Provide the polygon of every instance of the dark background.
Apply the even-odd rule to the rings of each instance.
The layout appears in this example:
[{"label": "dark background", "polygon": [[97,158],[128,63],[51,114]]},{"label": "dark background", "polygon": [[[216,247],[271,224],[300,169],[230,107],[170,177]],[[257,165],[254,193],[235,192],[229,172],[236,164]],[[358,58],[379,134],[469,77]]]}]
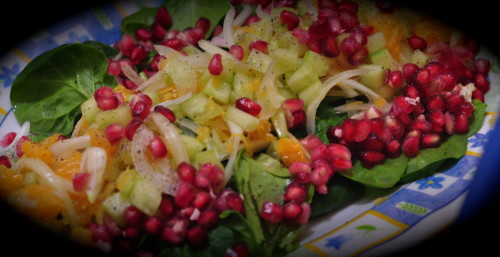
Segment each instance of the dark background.
[{"label": "dark background", "polygon": [[[498,189],[488,188],[488,204],[484,206],[467,204],[468,209],[473,215],[460,218],[460,223],[412,248],[396,254],[398,256],[432,256],[462,254],[466,253],[483,254],[497,252],[499,248],[500,217],[494,210],[498,204]],[[68,1],[63,3],[50,1],[9,1],[2,1],[0,20],[0,56],[21,41],[27,36],[64,18],[75,14],[82,10],[108,1]],[[404,4],[442,20],[460,29],[470,36],[476,39],[499,56],[500,48],[499,39],[500,23],[498,18],[500,9],[491,5],[494,1],[477,0],[469,2],[465,1],[413,0],[403,2]],[[0,202],[0,256],[99,256],[98,254],[76,246],[57,236],[49,233],[33,225],[27,220],[19,216]],[[499,170],[495,166],[482,167]],[[498,176],[491,179],[498,181]]]}]

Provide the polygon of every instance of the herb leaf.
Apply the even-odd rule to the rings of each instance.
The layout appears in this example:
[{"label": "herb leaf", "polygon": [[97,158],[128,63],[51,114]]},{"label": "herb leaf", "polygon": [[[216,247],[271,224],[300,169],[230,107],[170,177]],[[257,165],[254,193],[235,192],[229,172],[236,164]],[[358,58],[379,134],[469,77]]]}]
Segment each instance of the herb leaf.
[{"label": "herb leaf", "polygon": [[75,120],[80,114],[80,105],[86,100],[92,96],[95,89],[111,81],[106,73],[108,62],[106,55],[100,50],[88,45],[80,43],[72,43],[63,45],[42,54],[30,62],[14,81],[10,96],[16,117],[21,124],[28,120],[31,124],[31,132],[40,136],[46,136],[56,133],[61,133],[67,135],[72,132]]},{"label": "herb leaf", "polygon": [[[121,29],[123,34],[129,34],[134,35],[136,30],[140,28],[149,28],[153,24],[155,20],[155,16],[158,9],[157,7],[147,7],[149,8],[144,8],[124,18],[121,23]],[[171,1],[166,1],[169,2]]]}]

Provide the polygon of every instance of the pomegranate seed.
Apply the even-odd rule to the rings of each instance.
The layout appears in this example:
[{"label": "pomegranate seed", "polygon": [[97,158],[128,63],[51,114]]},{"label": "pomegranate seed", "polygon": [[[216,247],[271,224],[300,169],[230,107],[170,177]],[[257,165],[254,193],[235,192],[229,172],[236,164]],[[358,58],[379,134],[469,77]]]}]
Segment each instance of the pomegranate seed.
[{"label": "pomegranate seed", "polygon": [[365,110],[364,115],[364,119],[369,120],[374,118],[378,118],[383,116],[382,112],[377,108],[373,106],[370,106],[369,108]]},{"label": "pomegranate seed", "polygon": [[134,38],[130,35],[128,34],[124,34],[120,40],[115,44],[115,48],[117,48],[124,56],[129,57],[130,57],[131,54],[134,47],[136,43]]},{"label": "pomegranate seed", "polygon": [[340,44],[340,50],[344,53],[348,55],[354,55],[359,48],[361,46],[355,41],[357,40],[353,37],[350,36],[343,39]]},{"label": "pomegranate seed", "polygon": [[104,134],[105,134],[107,138],[110,143],[114,143],[117,142],[123,138],[124,134],[124,129],[120,124],[114,123],[116,124],[111,124],[107,126],[104,130]]},{"label": "pomegranate seed", "polygon": [[481,89],[477,89],[472,92],[472,99],[476,99],[481,101],[482,102],[486,101],[484,99],[484,93]]},{"label": "pomegranate seed", "polygon": [[341,24],[340,18],[335,16],[333,16],[327,18],[329,30],[332,36],[337,36],[343,33],[344,31]]},{"label": "pomegranate seed", "polygon": [[201,28],[203,32],[204,35],[209,31],[211,24],[209,19],[202,17],[200,17],[197,21],[195,25],[195,28]]},{"label": "pomegranate seed", "polygon": [[396,109],[398,113],[401,112],[408,114],[413,112],[415,107],[415,105],[410,104],[406,99],[404,96],[398,96],[394,98],[394,104],[393,108],[397,108]]},{"label": "pomegranate seed", "polygon": [[475,71],[482,74],[486,76],[488,73],[490,69],[490,64],[489,60],[481,58],[478,58],[474,60],[473,64]]},{"label": "pomegranate seed", "polygon": [[441,144],[441,137],[439,134],[433,133],[423,133],[421,139],[421,146],[424,148],[436,148],[440,146]]},{"label": "pomegranate seed", "polygon": [[300,23],[299,18],[296,13],[286,10],[282,10],[280,14],[280,19],[281,23],[286,25],[288,30],[291,31],[297,27],[298,27],[299,23]]},{"label": "pomegranate seed", "polygon": [[32,141],[26,136],[22,136],[17,142],[15,146],[16,150],[16,154],[19,158],[20,157],[23,155],[22,146],[25,141]]},{"label": "pomegranate seed", "polygon": [[160,237],[162,240],[170,243],[174,245],[179,245],[183,243],[185,239],[187,231],[189,225],[189,221],[187,218],[179,217],[174,217],[166,223],[161,232]]},{"label": "pomegranate seed", "polygon": [[285,204],[282,206],[283,218],[287,220],[292,221],[298,218],[300,215],[302,211],[302,208],[298,203],[294,202],[289,202]]},{"label": "pomegranate seed", "polygon": [[115,109],[118,105],[119,103],[117,98],[113,96],[114,97],[104,98],[100,98],[100,99],[96,101],[99,108],[104,111]]},{"label": "pomegranate seed", "polygon": [[312,171],[309,177],[310,183],[311,183],[317,186],[325,185],[328,181],[330,178],[330,173],[323,167],[319,167],[317,168],[312,170]]},{"label": "pomegranate seed", "polygon": [[308,202],[304,202],[300,204],[302,209],[301,215],[297,218],[297,223],[300,224],[306,224],[308,223],[311,212],[311,208]]},{"label": "pomegranate seed", "polygon": [[455,119],[455,129],[456,133],[461,134],[465,134],[469,132],[469,123],[468,121],[469,117],[465,114],[462,113],[462,114],[457,115]]},{"label": "pomegranate seed", "polygon": [[3,155],[1,155],[0,158],[0,165],[3,165],[8,168],[11,168],[11,164],[7,156]]},{"label": "pomegranate seed", "polygon": [[73,189],[78,192],[83,192],[86,188],[89,182],[90,178],[90,173],[84,172],[78,172],[80,173],[75,173],[72,177],[72,179]]},{"label": "pomegranate seed", "polygon": [[196,172],[196,168],[190,164],[186,162],[182,162],[178,165],[177,169],[177,173],[180,179],[184,181],[189,183],[193,183]]},{"label": "pomegranate seed", "polygon": [[150,30],[152,34],[153,41],[163,41],[167,33],[166,29],[161,25],[157,23],[153,23],[150,27]]},{"label": "pomegranate seed", "polygon": [[430,110],[441,110],[441,111],[445,110],[446,105],[444,97],[441,95],[436,95],[431,97],[427,105],[427,109]]},{"label": "pomegranate seed", "polygon": [[110,58],[109,57],[108,62],[107,73],[114,76],[118,76],[120,75],[122,71],[119,62],[115,61]]},{"label": "pomegranate seed", "polygon": [[416,64],[410,63],[405,63],[407,64],[403,65],[402,72],[403,78],[408,81],[411,80],[414,75],[415,74],[416,74],[419,69],[419,68]]},{"label": "pomegranate seed", "polygon": [[434,132],[439,133],[443,130],[443,126],[445,125],[445,116],[441,109],[430,109],[431,111],[429,115],[429,119],[431,123],[433,133]]},{"label": "pomegranate seed", "polygon": [[204,191],[201,191],[197,193],[193,201],[193,206],[196,208],[201,209],[205,207],[211,200],[212,199],[209,193],[208,193]]},{"label": "pomegranate seed", "polygon": [[261,107],[259,104],[249,98],[245,97],[243,97],[236,100],[236,107],[241,110],[254,116],[258,116],[262,108]]},{"label": "pomegranate seed", "polygon": [[445,118],[445,129],[448,134],[451,135],[455,134],[455,116],[449,112],[445,112],[444,116]]},{"label": "pomegranate seed", "polygon": [[138,87],[135,83],[130,80],[126,79],[124,79],[123,78],[122,83],[127,89],[134,90],[138,88]]},{"label": "pomegranate seed", "polygon": [[340,158],[348,160],[352,159],[351,158],[351,153],[347,147],[343,145],[339,144],[331,143],[326,146],[328,150],[328,157],[329,159],[336,158]]},{"label": "pomegranate seed", "polygon": [[322,159],[314,160],[311,164],[312,169],[315,169],[322,168],[326,170],[331,177],[334,173],[334,171],[332,166],[329,161],[334,158],[341,158],[339,157],[335,157],[331,158],[331,157],[328,159]]},{"label": "pomegranate seed", "polygon": [[282,206],[276,203],[270,201],[266,201],[265,203],[264,201],[262,208],[260,212],[261,217],[265,220],[269,222],[274,224],[278,223],[282,220],[283,216],[283,211]]},{"label": "pomegranate seed", "polygon": [[415,80],[420,86],[424,86],[428,84],[429,83],[431,79],[431,75],[429,69],[424,68],[419,70],[418,70],[415,75]]},{"label": "pomegranate seed", "polygon": [[485,75],[481,73],[476,73],[473,80],[474,84],[477,88],[482,90],[484,92],[488,92],[490,89],[490,83],[487,79]]},{"label": "pomegranate seed", "polygon": [[108,216],[104,216],[103,219],[103,225],[106,229],[106,230],[110,235],[114,237],[117,237],[121,236],[123,231],[122,230],[115,221]]},{"label": "pomegranate seed", "polygon": [[432,130],[432,126],[430,122],[426,120],[424,115],[421,115],[415,119],[412,125],[412,128],[419,131],[423,133],[427,133],[431,131]]},{"label": "pomegranate seed", "polygon": [[[231,246],[231,250],[235,253],[237,257],[250,257],[250,255],[248,247],[244,242],[236,242]],[[225,256],[229,254],[227,254],[223,257],[234,257],[233,255],[227,256]]]},{"label": "pomegranate seed", "polygon": [[184,46],[185,45],[180,39],[176,38],[170,38],[172,39],[167,39],[160,44],[171,48],[175,50],[180,51]]},{"label": "pomegranate seed", "polygon": [[162,216],[166,218],[168,218],[174,211],[174,200],[169,196],[164,196],[161,201],[160,203],[159,210]]},{"label": "pomegranate seed", "polygon": [[352,1],[348,0],[344,0],[339,3],[338,8],[339,11],[344,11],[355,14],[358,10],[358,4]]},{"label": "pomegranate seed", "polygon": [[342,124],[342,139],[343,139],[347,142],[352,142],[356,133],[357,121],[353,119],[348,119],[350,118],[346,119],[345,119]]},{"label": "pomegranate seed", "polygon": [[136,39],[144,41],[148,41],[152,39],[152,32],[149,30],[144,28],[140,28],[135,31],[135,35]]},{"label": "pomegranate seed", "polygon": [[239,212],[243,214],[244,212],[244,205],[243,200],[239,193],[229,188],[224,188],[219,196],[216,201],[215,205],[220,212],[222,212],[228,210],[234,210]]},{"label": "pomegranate seed", "polygon": [[201,247],[207,244],[208,240],[208,231],[201,226],[197,225],[196,226],[189,228],[186,235],[188,243],[192,246],[195,247]]},{"label": "pomegranate seed", "polygon": [[253,49],[257,50],[266,54],[268,54],[268,43],[264,41],[256,39],[252,42],[251,42],[249,46],[249,50],[252,51]]},{"label": "pomegranate seed", "polygon": [[303,202],[307,199],[308,193],[304,185],[295,182],[291,182],[287,187],[284,194],[284,200],[287,201],[293,201],[298,203],[302,203]]},{"label": "pomegranate seed", "polygon": [[413,157],[417,155],[419,151],[420,140],[420,136],[406,136],[404,140],[403,139],[402,149],[403,153],[407,156],[409,157]]},{"label": "pomegranate seed", "polygon": [[133,227],[137,228],[141,226],[145,217],[144,213],[142,212],[134,206],[128,206],[124,213],[124,218],[125,222],[129,227]]},{"label": "pomegranate seed", "polygon": [[100,99],[107,98],[111,98],[115,96],[115,93],[114,93],[112,88],[110,87],[104,86],[97,89],[96,90],[93,95],[95,100],[97,101]]},{"label": "pomegranate seed", "polygon": [[2,147],[6,147],[10,145],[13,141],[17,135],[17,133],[13,132],[8,132],[10,133],[5,134],[3,138],[0,141],[0,146]]},{"label": "pomegranate seed", "polygon": [[451,93],[446,99],[446,104],[447,110],[455,114],[456,114],[460,111],[460,107],[465,101],[466,100],[462,96],[457,93]]},{"label": "pomegranate seed", "polygon": [[164,158],[167,154],[167,149],[165,144],[161,138],[157,136],[155,136],[148,145],[148,148],[151,153],[155,159],[157,159]]},{"label": "pomegranate seed", "polygon": [[362,149],[370,151],[381,151],[383,150],[385,146],[383,142],[374,134],[372,133],[366,138],[362,145]]},{"label": "pomegranate seed", "polygon": [[171,123],[174,123],[176,121],[176,117],[174,112],[167,108],[161,105],[158,105],[154,107],[154,112],[157,112],[161,114],[167,118]]},{"label": "pomegranate seed", "polygon": [[258,22],[262,19],[261,18],[255,15],[251,15],[246,19],[245,24],[245,26],[248,26],[253,23]]},{"label": "pomegranate seed", "polygon": [[315,52],[319,54],[321,54],[322,50],[322,42],[317,38],[313,38],[312,36],[308,42],[307,41],[307,46],[310,50]]},{"label": "pomegranate seed", "polygon": [[150,216],[148,217],[147,217],[144,223],[144,228],[147,233],[151,235],[158,235],[161,229],[162,222],[159,217],[154,216]]},{"label": "pomegranate seed", "polygon": [[311,152],[311,157],[310,157],[312,161],[314,161],[320,159],[324,159],[328,158],[329,154],[328,147],[327,149],[326,145],[323,144],[321,145],[312,151]]},{"label": "pomegranate seed", "polygon": [[382,164],[384,162],[385,158],[385,156],[382,152],[378,151],[363,151],[361,152],[360,153],[360,158],[361,162],[365,167],[370,168],[378,164]]},{"label": "pomegranate seed", "polygon": [[214,54],[209,63],[208,68],[210,74],[216,76],[221,74],[223,70],[222,60],[221,59],[221,55],[219,54]]},{"label": "pomegranate seed", "polygon": [[131,60],[133,64],[137,64],[141,62],[141,60],[145,58],[148,54],[148,53],[145,48],[141,45],[136,45],[133,49],[130,56],[130,60]]},{"label": "pomegranate seed", "polygon": [[352,163],[351,159],[337,158],[332,158],[331,162],[331,166],[336,170],[347,170],[352,168]]},{"label": "pomegranate seed", "polygon": [[177,215],[190,219],[192,218],[192,220],[197,220],[199,217],[199,210],[196,209],[196,214],[195,212],[195,208],[192,206],[188,206],[183,208],[177,212]]},{"label": "pomegranate seed", "polygon": [[318,0],[317,4],[320,10],[323,9],[336,9],[338,8],[338,4],[336,0]]},{"label": "pomegranate seed", "polygon": [[172,18],[166,7],[161,6],[157,11],[155,17],[155,22],[165,28],[169,28],[172,24]]},{"label": "pomegranate seed", "polygon": [[300,140],[301,144],[309,151],[311,151],[323,144],[323,143],[316,135],[312,134],[311,134]]},{"label": "pomegranate seed", "polygon": [[392,72],[388,69],[387,68],[386,73],[385,83],[392,87],[397,88],[402,85],[403,79],[403,77],[401,71],[392,71]]},{"label": "pomegranate seed", "polygon": [[129,228],[125,228],[123,232],[123,236],[126,238],[132,239],[136,239],[138,238],[140,233],[138,229],[139,228],[131,227],[127,227]]},{"label": "pomegranate seed", "polygon": [[209,208],[201,212],[200,216],[197,223],[205,228],[210,228],[214,226],[218,221],[219,217],[219,213],[214,209],[213,208]]},{"label": "pomegranate seed", "polygon": [[195,189],[190,183],[182,182],[180,182],[178,187],[177,194],[176,194],[174,199],[176,205],[182,208],[188,206],[194,198],[196,194],[196,190]]},{"label": "pomegranate seed", "polygon": [[396,158],[400,156],[402,151],[401,150],[401,145],[400,141],[393,139],[395,140],[391,140],[386,144],[385,149],[385,151],[387,155],[388,158]]},{"label": "pomegranate seed", "polygon": [[469,102],[466,101],[460,105],[459,108],[458,114],[465,114],[466,117],[471,117],[472,113],[473,114],[475,107]]},{"label": "pomegranate seed", "polygon": [[103,243],[110,244],[113,242],[113,238],[111,234],[107,231],[105,226],[103,225],[93,224],[95,225],[89,225],[89,229],[91,230],[92,234],[92,240],[95,242],[99,242]]},{"label": "pomegranate seed", "polygon": [[129,141],[132,141],[134,135],[140,125],[142,125],[143,121],[141,118],[137,117],[133,117],[132,119],[127,125],[124,130],[124,133],[126,137]]},{"label": "pomegranate seed", "polygon": [[426,49],[427,47],[427,42],[423,38],[414,35],[414,36],[409,37],[407,40],[410,47],[414,50],[420,50],[422,51]]},{"label": "pomegranate seed", "polygon": [[193,185],[194,185],[199,189],[208,191],[210,188],[210,183],[209,178],[203,175],[198,172],[199,173],[196,173],[194,178]]},{"label": "pomegranate seed", "polygon": [[365,140],[370,132],[371,127],[370,122],[371,121],[367,120],[363,119],[365,120],[360,120],[357,122],[356,133],[354,136],[354,141],[357,142],[361,142]]},{"label": "pomegranate seed", "polygon": [[239,60],[243,60],[244,56],[244,50],[242,46],[238,45],[232,45],[229,50],[229,52]]},{"label": "pomegranate seed", "polygon": [[298,28],[297,28],[292,31],[292,36],[296,38],[301,44],[305,44],[309,41],[310,35],[309,36],[309,31]]},{"label": "pomegranate seed", "polygon": [[332,143],[339,142],[339,141],[343,134],[342,128],[338,126],[332,126],[330,127],[329,127],[326,134],[327,134],[328,141]]},{"label": "pomegranate seed", "polygon": [[349,32],[354,28],[358,26],[359,26],[360,23],[357,16],[357,12],[341,11],[339,13],[339,17],[341,21],[342,27],[346,29],[347,32]]},{"label": "pomegranate seed", "polygon": [[196,179],[201,176],[207,179],[210,187],[215,191],[219,191],[223,187],[224,177],[224,173],[220,167],[214,164],[210,163],[205,163],[200,166],[200,167],[195,177],[195,185],[196,183]]},{"label": "pomegranate seed", "polygon": [[369,54],[366,48],[364,47],[363,47],[358,50],[351,56],[348,57],[348,62],[352,65],[359,65],[363,63],[368,55]]},{"label": "pomegranate seed", "polygon": [[337,57],[340,53],[340,49],[337,42],[336,36],[332,34],[327,37],[326,38],[326,39],[322,41],[322,50],[324,55],[328,57]]}]

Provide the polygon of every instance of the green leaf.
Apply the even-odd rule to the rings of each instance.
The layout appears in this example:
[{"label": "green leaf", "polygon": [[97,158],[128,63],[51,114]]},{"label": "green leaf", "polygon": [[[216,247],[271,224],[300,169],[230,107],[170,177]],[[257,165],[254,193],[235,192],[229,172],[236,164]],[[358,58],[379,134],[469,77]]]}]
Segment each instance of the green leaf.
[{"label": "green leaf", "polygon": [[116,48],[97,41],[96,41],[89,40],[82,43],[85,44],[94,48],[101,51],[103,53],[109,58],[112,58],[116,56],[119,52],[120,51]]},{"label": "green leaf", "polygon": [[31,124],[31,132],[40,136],[46,136],[56,133],[61,133],[67,135],[72,132],[75,120],[80,114],[80,105],[86,100],[92,96],[95,89],[103,85],[105,81],[109,81],[106,73],[108,62],[106,55],[100,50],[82,43],[72,43],[63,45],[42,54],[34,59],[26,66],[13,83],[10,98],[16,117],[21,124],[28,120]]},{"label": "green leaf", "polygon": [[362,184],[355,182],[340,175],[335,175],[328,184],[328,194],[315,194],[311,202],[311,219],[319,216],[333,211],[343,207],[356,200],[363,196],[365,187]]},{"label": "green leaf", "polygon": [[230,6],[229,1],[225,0],[215,2],[211,0],[178,0],[176,1],[165,1],[164,6],[166,6],[172,17],[173,23],[172,27],[169,29],[174,29],[183,30],[188,27],[193,27],[200,17],[204,17],[210,20],[210,29],[206,35],[209,36],[215,27],[227,12]]},{"label": "green leaf", "polygon": [[353,169],[338,172],[348,178],[361,183],[365,185],[380,188],[391,188],[398,182],[405,171],[408,159],[403,153],[398,158],[386,159],[383,164],[377,165],[370,169],[366,168],[362,166],[360,161],[356,160],[353,164]]},{"label": "green leaf", "polygon": [[[148,8],[144,8],[124,18],[121,23],[121,29],[123,34],[129,34],[134,35],[136,30],[140,28],[149,28],[154,22],[156,13],[159,8],[155,7],[150,7]],[[172,2],[171,0],[166,2]]]},{"label": "green leaf", "polygon": [[332,126],[337,126],[341,125],[343,121],[347,118],[347,113],[339,113],[334,111],[331,105],[333,99],[327,99],[326,101],[322,102],[318,108],[317,112],[316,121],[316,131],[315,135],[325,143],[329,143],[327,136],[327,130]]}]

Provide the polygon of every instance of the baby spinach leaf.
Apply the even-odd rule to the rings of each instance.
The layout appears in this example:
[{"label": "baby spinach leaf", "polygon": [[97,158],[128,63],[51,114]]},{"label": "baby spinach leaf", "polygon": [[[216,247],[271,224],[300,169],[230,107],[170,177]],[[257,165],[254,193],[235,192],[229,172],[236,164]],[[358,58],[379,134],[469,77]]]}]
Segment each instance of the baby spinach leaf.
[{"label": "baby spinach leaf", "polygon": [[317,217],[335,210],[341,208],[358,199],[364,194],[365,187],[361,184],[344,177],[336,174],[330,181],[327,186],[328,186],[328,194],[315,194],[311,202],[311,218]]},{"label": "baby spinach leaf", "polygon": [[[157,7],[147,7],[149,8],[144,8],[124,18],[121,23],[121,29],[123,34],[129,34],[134,35],[136,30],[140,28],[149,28],[153,24],[155,20],[155,16],[158,9]],[[191,26],[195,25],[193,23]],[[169,2],[171,1],[166,1]],[[181,2],[183,1],[178,1]]]},{"label": "baby spinach leaf", "polygon": [[335,99],[327,99],[323,102],[322,102],[318,108],[316,118],[316,131],[315,135],[325,143],[329,143],[327,136],[328,129],[332,126],[337,126],[341,125],[343,121],[347,118],[347,113],[339,113],[335,111],[331,105],[331,102]]},{"label": "baby spinach leaf", "polygon": [[116,48],[100,42],[91,40],[89,40],[82,43],[92,47],[93,47],[98,50],[101,50],[108,58],[112,58],[116,56],[119,52],[120,51]]},{"label": "baby spinach leaf", "polygon": [[399,181],[401,177],[404,173],[407,165],[408,159],[405,154],[401,154],[398,158],[386,159],[384,163],[373,167],[369,169],[362,166],[359,160],[354,161],[352,169],[339,172],[341,174],[350,179],[361,183],[368,186],[380,188],[391,188]]},{"label": "baby spinach leaf", "polygon": [[31,124],[31,132],[40,136],[47,136],[55,133],[70,134],[73,129],[75,120],[80,114],[80,105],[86,100],[92,96],[95,89],[110,81],[106,71],[108,63],[106,55],[100,50],[88,45],[80,43],[72,43],[63,45],[42,54],[31,61],[14,81],[10,96],[15,115],[21,124],[28,120]]}]

